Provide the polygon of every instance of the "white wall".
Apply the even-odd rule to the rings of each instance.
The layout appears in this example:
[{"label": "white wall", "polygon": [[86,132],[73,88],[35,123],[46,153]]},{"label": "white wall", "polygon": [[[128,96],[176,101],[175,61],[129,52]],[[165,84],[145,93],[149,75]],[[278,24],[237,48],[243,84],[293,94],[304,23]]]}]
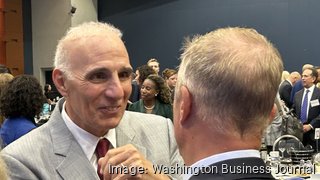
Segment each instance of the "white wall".
[{"label": "white wall", "polygon": [[72,17],[72,26],[75,26],[82,23],[82,22],[93,21],[97,21],[97,0],[71,0],[72,7],[73,6],[77,8],[76,11]]},{"label": "white wall", "polygon": [[[33,73],[40,81],[42,85],[45,83],[44,71],[52,69],[53,65],[53,61],[55,49],[58,41],[65,33],[69,27],[73,26],[86,21],[97,21],[97,0],[31,0],[32,16],[32,32],[33,54]],[[72,5],[77,8],[76,12],[72,15],[69,13]]]}]

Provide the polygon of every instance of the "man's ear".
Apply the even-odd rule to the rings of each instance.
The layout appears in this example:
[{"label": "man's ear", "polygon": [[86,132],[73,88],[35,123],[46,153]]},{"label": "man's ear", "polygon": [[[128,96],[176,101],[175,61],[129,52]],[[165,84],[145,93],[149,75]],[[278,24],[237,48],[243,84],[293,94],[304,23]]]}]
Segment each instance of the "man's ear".
[{"label": "man's ear", "polygon": [[268,124],[271,124],[274,119],[275,118],[278,111],[278,109],[276,105],[277,104],[274,104],[269,116],[269,119]]},{"label": "man's ear", "polygon": [[62,71],[58,69],[54,69],[52,73],[52,78],[55,85],[58,91],[59,91],[62,96],[67,97],[67,88],[65,86],[65,80],[64,75]]},{"label": "man's ear", "polygon": [[180,112],[178,112],[180,116],[179,122],[182,126],[186,124],[189,116],[190,116],[192,105],[192,96],[187,87],[185,86],[181,86],[180,89],[180,101],[179,106],[180,104],[179,111]]}]

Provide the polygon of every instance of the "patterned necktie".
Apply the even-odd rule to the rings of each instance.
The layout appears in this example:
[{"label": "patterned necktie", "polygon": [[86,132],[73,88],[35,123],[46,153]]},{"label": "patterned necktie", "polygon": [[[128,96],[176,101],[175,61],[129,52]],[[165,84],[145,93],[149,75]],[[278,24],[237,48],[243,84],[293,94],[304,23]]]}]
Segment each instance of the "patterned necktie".
[{"label": "patterned necktie", "polygon": [[[108,140],[105,138],[101,138],[103,139],[100,139],[97,145],[95,152],[97,157],[97,161],[102,157],[104,157],[107,152],[109,148],[109,144],[110,144]],[[103,174],[100,174],[100,167],[98,163],[98,165],[97,172],[100,179],[103,180]]]},{"label": "patterned necktie", "polygon": [[308,122],[307,121],[307,115],[308,99],[308,93],[311,92],[307,89],[305,94],[301,108],[301,112],[300,117],[302,123]]}]

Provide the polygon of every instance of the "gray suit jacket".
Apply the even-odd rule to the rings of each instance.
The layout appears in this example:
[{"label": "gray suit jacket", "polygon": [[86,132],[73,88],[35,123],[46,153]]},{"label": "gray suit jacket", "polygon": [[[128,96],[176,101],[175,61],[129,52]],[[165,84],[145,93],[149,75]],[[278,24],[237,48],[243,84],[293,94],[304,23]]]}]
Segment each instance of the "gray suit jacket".
[{"label": "gray suit jacket", "polygon": [[[94,168],[85,155],[82,149],[65,124],[61,116],[62,101],[61,100],[54,110],[49,121],[45,124],[17,140],[9,145],[0,152],[8,167],[11,179],[51,179],[68,179],[72,180],[77,179],[90,180],[99,178]],[[117,146],[119,147],[128,144],[133,144],[146,158],[155,164],[160,164],[168,166],[173,166],[177,163],[181,164],[183,162],[177,148],[176,142],[173,133],[172,124],[170,120],[159,116],[126,111],[120,123],[116,129]],[[178,175],[171,175],[174,177],[178,177]]]}]

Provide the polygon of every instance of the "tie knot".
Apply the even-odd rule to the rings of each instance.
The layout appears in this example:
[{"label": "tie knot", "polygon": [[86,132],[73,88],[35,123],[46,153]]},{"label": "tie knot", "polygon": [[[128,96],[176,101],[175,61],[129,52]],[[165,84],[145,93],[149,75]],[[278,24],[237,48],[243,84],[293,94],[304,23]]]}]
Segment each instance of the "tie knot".
[{"label": "tie knot", "polygon": [[103,139],[100,139],[97,145],[96,150],[97,157],[98,159],[102,157],[104,157],[107,152],[109,148],[109,141],[105,138],[101,138]]},{"label": "tie knot", "polygon": [[308,88],[306,91],[306,93],[307,95],[310,91]]}]

